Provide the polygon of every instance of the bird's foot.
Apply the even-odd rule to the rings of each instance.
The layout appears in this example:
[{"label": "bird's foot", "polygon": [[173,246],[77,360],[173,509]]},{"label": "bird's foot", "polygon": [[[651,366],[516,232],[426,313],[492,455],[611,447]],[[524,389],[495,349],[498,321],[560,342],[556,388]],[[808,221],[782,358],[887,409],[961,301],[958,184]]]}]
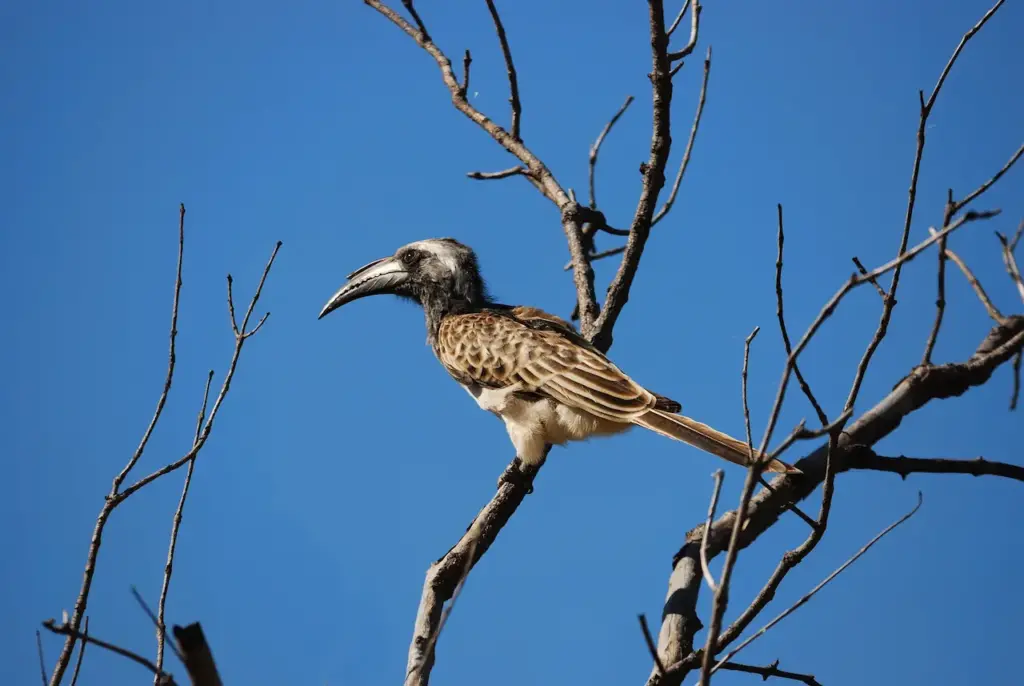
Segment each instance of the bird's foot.
[{"label": "bird's foot", "polygon": [[504,483],[525,488],[527,496],[533,492],[533,479],[535,474],[535,470],[531,470],[527,471],[519,457],[516,457],[499,478],[497,482],[497,486],[499,490]]}]

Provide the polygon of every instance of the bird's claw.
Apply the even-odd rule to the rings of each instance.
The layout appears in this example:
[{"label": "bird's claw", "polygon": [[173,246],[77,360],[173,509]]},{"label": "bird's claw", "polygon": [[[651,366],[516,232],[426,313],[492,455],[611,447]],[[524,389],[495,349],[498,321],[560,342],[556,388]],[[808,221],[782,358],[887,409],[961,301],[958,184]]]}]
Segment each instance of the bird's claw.
[{"label": "bird's claw", "polygon": [[533,492],[533,475],[525,473],[522,469],[522,461],[517,457],[505,470],[499,478],[496,485],[500,489],[503,484],[507,483],[512,486],[517,486],[525,488],[527,496]]}]

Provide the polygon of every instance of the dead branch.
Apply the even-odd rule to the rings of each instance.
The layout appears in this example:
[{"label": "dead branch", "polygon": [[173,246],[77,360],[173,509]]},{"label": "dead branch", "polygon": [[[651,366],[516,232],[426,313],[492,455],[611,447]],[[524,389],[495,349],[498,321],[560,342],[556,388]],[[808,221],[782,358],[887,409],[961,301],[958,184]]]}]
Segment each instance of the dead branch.
[{"label": "dead branch", "polygon": [[223,686],[211,651],[199,621],[183,627],[175,625],[172,630],[180,652],[182,656],[182,661],[194,686]]},{"label": "dead branch", "polygon": [[470,178],[480,180],[493,180],[502,179],[517,175],[529,175],[528,169],[520,166],[516,166],[505,170],[494,172],[471,171],[466,174]]},{"label": "dead branch", "polygon": [[[933,401],[958,396],[987,382],[995,371],[1024,347],[1024,316],[1009,316],[1004,324],[995,326],[981,342],[973,355],[963,362],[915,368],[888,394],[844,429],[832,451],[829,444],[820,447],[795,464],[804,473],[795,478],[782,475],[772,480],[773,490],[764,489],[751,499],[738,545],[747,547],[777,521],[787,502],[799,502],[811,494],[824,480],[829,453],[834,452],[834,469],[837,474],[851,469],[850,450],[853,446],[872,446],[895,430],[904,418]],[[683,663],[685,667],[664,680],[652,674],[648,684],[678,684],[688,671],[697,666],[699,653],[692,653],[693,637],[702,626],[695,610],[701,579],[698,560],[700,542],[706,534],[709,558],[727,550],[737,515],[733,510],[720,516],[705,534],[703,524],[688,532],[684,546],[675,557],[665,609],[665,618],[659,638],[659,654],[665,664]],[[679,656],[672,660],[666,659],[666,655]]]},{"label": "dead branch", "polygon": [[[705,532],[709,529],[715,515],[720,494],[724,478],[724,472],[721,468],[713,472],[714,486],[705,524]],[[710,571],[707,558],[706,545],[706,538],[702,537],[700,552],[700,560],[702,573],[707,584],[712,592],[717,591],[717,585]]]},{"label": "dead branch", "polygon": [[664,674],[665,670],[664,666],[661,662],[659,655],[658,657],[656,646],[650,632],[645,614],[638,614],[638,619],[645,642],[649,652],[659,673]]},{"label": "dead branch", "polygon": [[595,179],[598,156],[601,147],[606,137],[634,100],[634,96],[628,95],[623,104],[606,124],[591,147],[588,157],[588,164],[589,206],[593,209],[597,209],[598,205],[596,196]]},{"label": "dead branch", "polygon": [[1008,240],[1004,235],[997,231],[996,235],[1002,246],[1002,254],[1004,263],[1012,281],[1016,286],[1023,303],[1024,301],[1024,278],[1017,263],[1015,252],[1016,247],[1024,231],[1024,221],[1022,221],[1019,226],[1012,240]]},{"label": "dead branch", "polygon": [[715,670],[720,668],[746,647],[800,607],[805,604],[817,593],[857,560],[886,535],[913,516],[919,509],[923,501],[923,494],[918,490],[918,500],[914,508],[880,532],[856,553],[795,603],[780,614],[734,649],[716,665]]},{"label": "dead branch", "polygon": [[514,139],[521,140],[520,135],[521,104],[519,97],[517,74],[513,62],[511,52],[500,16],[492,0],[485,0],[494,23],[507,69],[510,88],[511,122],[511,134]]},{"label": "dead branch", "polygon": [[880,456],[868,446],[854,446],[849,457],[849,469],[881,471],[898,474],[905,480],[911,473],[953,474],[978,476],[987,475],[996,476],[1020,481],[1024,481],[1024,466],[986,460],[983,456],[972,459],[928,458],[908,457],[903,455],[895,456]]},{"label": "dead branch", "polygon": [[[528,493],[529,484],[537,472],[533,470],[528,472],[526,480],[500,482],[497,493],[477,516],[457,544],[428,570],[414,626],[414,637],[410,645],[405,682],[406,686],[426,686],[433,665],[436,640],[435,634],[439,631],[444,603],[453,598],[460,583],[485,553]],[[519,469],[514,461],[510,469]]]},{"label": "dead branch", "polygon": [[415,27],[387,5],[379,0],[363,0],[366,4],[374,9],[408,35],[434,59],[439,68],[443,82],[451,94],[454,107],[472,121],[483,129],[500,145],[519,160],[529,173],[524,175],[535,187],[559,209],[573,264],[582,334],[591,335],[598,308],[594,288],[594,275],[584,249],[579,205],[572,200],[547,167],[520,139],[517,131],[510,133],[470,104],[454,73],[451,61],[432,40],[418,15],[414,15]]},{"label": "dead branch", "polygon": [[[777,240],[776,280],[775,281],[777,312],[780,330],[787,357],[792,356],[792,347],[785,321],[784,312],[784,301],[782,283],[784,235],[783,208],[780,202],[777,206],[778,229]],[[829,424],[828,417],[820,405],[802,374],[795,360],[792,368],[802,391],[814,409],[820,422],[823,427]],[[863,273],[868,274],[855,256],[854,260]],[[876,279],[870,279],[881,292]]]},{"label": "dead branch", "polygon": [[[859,273],[864,276],[868,276],[868,271],[861,262],[858,257],[854,256],[852,260],[857,268]],[[880,297],[885,298],[885,292],[875,277],[871,277],[869,280],[874,286]]]},{"label": "dead branch", "polygon": [[[684,153],[672,187],[669,196],[662,207],[650,222],[652,227],[660,222],[671,210],[675,202],[682,181],[688,167],[706,101],[707,89],[710,74],[712,51],[709,45],[704,62],[702,86],[699,94],[697,107]],[[676,70],[682,67],[682,62],[670,72],[670,78],[674,75]]]},{"label": "dead branch", "polygon": [[[80,644],[78,656],[72,676],[71,686],[76,686],[84,657],[85,650],[88,643],[88,640],[81,640]],[[88,638],[89,619],[87,615],[84,620],[82,634],[84,638]]]},{"label": "dead branch", "polygon": [[755,674],[761,676],[763,681],[767,681],[767,679],[772,677],[802,682],[808,686],[822,686],[813,675],[803,674],[786,671],[779,669],[779,660],[776,660],[768,666],[763,667],[747,665],[730,662],[721,665],[718,669]]},{"label": "dead branch", "polygon": [[65,622],[69,631],[62,633],[67,637],[49,682],[51,686],[59,685],[70,662],[89,597],[104,529],[113,511],[130,496],[156,479],[179,468],[187,462],[196,458],[209,437],[216,416],[229,391],[245,341],[259,328],[259,324],[251,332],[246,328],[282,242],[277,243],[263,273],[255,293],[249,304],[240,328],[235,326],[233,299],[229,299],[235,344],[230,364],[215,402],[199,437],[185,456],[138,480],[126,488],[121,488],[130,471],[139,461],[164,407],[173,379],[179,296],[182,282],[181,274],[184,246],[184,225],[185,207],[181,204],[179,214],[179,228],[178,255],[170,333],[170,350],[168,370],[157,407],[138,447],[124,468],[116,477],[97,518],[88,550],[82,584],[74,605],[69,622]]},{"label": "dead branch", "polygon": [[78,630],[66,622],[58,623],[53,619],[47,619],[42,624],[45,628],[56,634],[66,636],[73,643],[77,640],[92,644],[126,658],[146,668],[158,678],[163,686],[175,686],[175,682],[170,674],[161,671],[149,660],[137,654],[113,644],[96,638]]}]

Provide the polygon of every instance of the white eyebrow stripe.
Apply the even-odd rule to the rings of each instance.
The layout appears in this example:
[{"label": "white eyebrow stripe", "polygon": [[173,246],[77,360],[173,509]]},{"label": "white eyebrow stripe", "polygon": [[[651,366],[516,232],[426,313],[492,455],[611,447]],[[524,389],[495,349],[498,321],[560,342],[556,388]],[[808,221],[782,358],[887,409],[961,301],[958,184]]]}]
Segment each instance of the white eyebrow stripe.
[{"label": "white eyebrow stripe", "polygon": [[434,240],[424,240],[409,244],[409,247],[420,249],[431,253],[454,274],[459,272],[458,264],[453,249],[444,243]]}]

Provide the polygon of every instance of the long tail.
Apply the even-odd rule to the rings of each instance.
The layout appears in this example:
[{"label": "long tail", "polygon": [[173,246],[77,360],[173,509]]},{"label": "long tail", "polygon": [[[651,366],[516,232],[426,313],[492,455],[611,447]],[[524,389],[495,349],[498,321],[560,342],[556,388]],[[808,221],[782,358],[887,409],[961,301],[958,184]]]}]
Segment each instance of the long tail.
[{"label": "long tail", "polygon": [[[678,440],[742,466],[748,466],[750,452],[746,443],[737,440],[702,423],[687,417],[653,408],[632,422],[637,425],[646,428],[664,436]],[[799,469],[778,460],[772,460],[765,469],[770,472],[796,474],[802,473]]]}]

